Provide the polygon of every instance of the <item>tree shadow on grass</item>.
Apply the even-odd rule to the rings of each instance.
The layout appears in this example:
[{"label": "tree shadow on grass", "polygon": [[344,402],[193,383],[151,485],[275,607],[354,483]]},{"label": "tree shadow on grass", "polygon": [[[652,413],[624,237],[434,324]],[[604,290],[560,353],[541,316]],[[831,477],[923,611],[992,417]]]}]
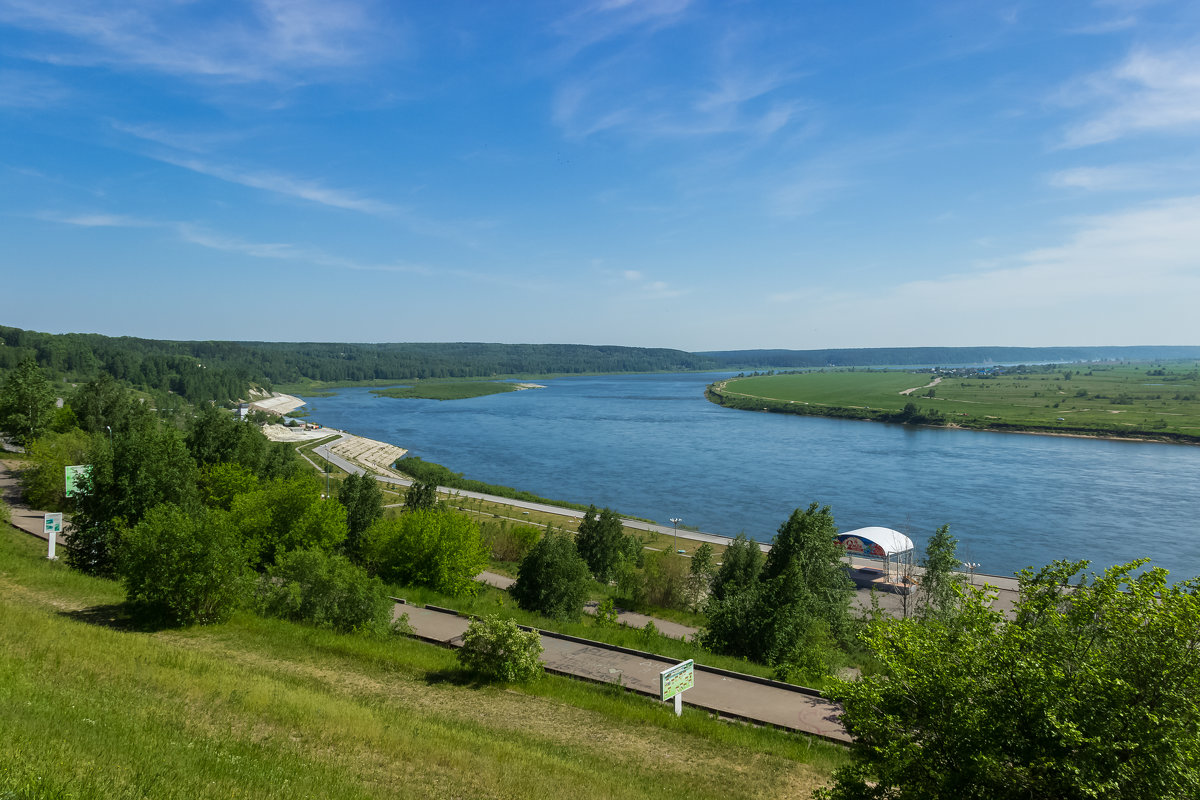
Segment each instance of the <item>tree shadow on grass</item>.
[{"label": "tree shadow on grass", "polygon": [[430,686],[447,685],[469,688],[482,688],[492,684],[475,673],[459,667],[437,670],[431,670],[425,674],[425,683]]},{"label": "tree shadow on grass", "polygon": [[138,613],[136,608],[127,603],[118,603],[93,606],[78,610],[57,612],[60,616],[83,623],[125,632],[151,633],[179,627]]}]

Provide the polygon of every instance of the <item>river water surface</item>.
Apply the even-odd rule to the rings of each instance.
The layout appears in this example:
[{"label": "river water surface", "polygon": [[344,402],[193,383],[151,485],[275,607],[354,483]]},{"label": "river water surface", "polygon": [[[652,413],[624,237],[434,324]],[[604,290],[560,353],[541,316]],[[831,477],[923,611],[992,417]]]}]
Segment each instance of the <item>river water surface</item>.
[{"label": "river water surface", "polygon": [[1094,570],[1144,556],[1171,570],[1173,580],[1200,575],[1200,447],[909,427],[877,423],[746,412],[718,407],[703,398],[704,386],[730,373],[565,377],[539,381],[545,388],[449,402],[379,398],[360,388],[338,390],[336,396],[309,399],[310,420],[406,448],[412,453],[484,482],[517,487],[545,497],[604,506],[663,523],[675,516],[699,530],[732,536],[740,532],[767,542],[794,508],[814,502],[830,505],[841,530],[880,524],[909,534],[920,548],[938,525],[947,524],[960,541],[960,556],[980,564],[980,572],[1003,575],[1056,559],[1090,559]]}]

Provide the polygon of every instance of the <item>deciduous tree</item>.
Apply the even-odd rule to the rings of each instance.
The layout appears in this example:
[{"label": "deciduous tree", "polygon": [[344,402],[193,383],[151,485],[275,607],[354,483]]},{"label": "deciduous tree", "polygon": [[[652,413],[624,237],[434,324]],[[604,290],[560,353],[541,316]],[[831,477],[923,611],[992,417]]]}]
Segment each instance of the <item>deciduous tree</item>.
[{"label": "deciduous tree", "polygon": [[958,540],[950,534],[948,525],[942,525],[926,544],[925,552],[920,564],[923,569],[918,592],[919,612],[926,615],[948,613],[957,602],[961,593],[958,586],[962,581],[962,575],[955,570],[961,565],[957,553]]},{"label": "deciduous tree", "polygon": [[597,513],[595,506],[590,506],[580,523],[576,537],[576,547],[596,579],[604,584],[613,579],[616,566],[630,549],[626,541],[629,537],[625,535],[619,516],[607,507]]},{"label": "deciduous tree", "polygon": [[391,519],[381,519],[366,532],[366,555],[368,566],[385,581],[426,586],[443,593],[458,596],[474,594],[480,588],[474,577],[487,566],[487,551],[481,540],[478,524],[466,515],[446,509],[410,511]]},{"label": "deciduous tree", "polygon": [[162,504],[150,510],[142,521],[122,535],[117,550],[117,572],[126,588],[128,600],[140,614],[157,621],[183,625],[213,623],[225,620],[247,595],[250,574],[245,543],[226,513],[197,506],[187,510],[171,504]]},{"label": "deciduous tree", "polygon": [[834,788],[822,796],[842,800],[853,798],[999,800],[1034,798],[1196,798],[1200,791],[1200,580],[1169,585],[1166,570],[1152,569],[1135,576],[1144,560],[1116,567],[1068,587],[1087,562],[1057,562],[1037,572],[1020,572],[1020,596],[1010,622],[992,607],[989,592],[971,588],[952,614],[902,620],[879,618],[870,624],[865,640],[881,667],[879,674],[836,683],[827,695],[843,703],[845,728],[854,736],[855,763],[838,771]]},{"label": "deciduous tree", "polygon": [[356,563],[361,563],[363,558],[364,535],[371,525],[383,516],[383,497],[378,481],[368,475],[350,474],[338,488],[338,499],[347,510],[348,531],[344,547],[347,556]]},{"label": "deciduous tree", "polygon": [[520,564],[517,581],[509,590],[521,608],[559,619],[578,619],[582,612],[589,580],[588,566],[579,555],[573,539],[566,535],[548,530],[546,535],[533,547]]},{"label": "deciduous tree", "polygon": [[0,430],[10,436],[17,444],[24,446],[36,439],[50,426],[55,410],[55,390],[32,358],[23,361],[11,371],[0,386]]}]

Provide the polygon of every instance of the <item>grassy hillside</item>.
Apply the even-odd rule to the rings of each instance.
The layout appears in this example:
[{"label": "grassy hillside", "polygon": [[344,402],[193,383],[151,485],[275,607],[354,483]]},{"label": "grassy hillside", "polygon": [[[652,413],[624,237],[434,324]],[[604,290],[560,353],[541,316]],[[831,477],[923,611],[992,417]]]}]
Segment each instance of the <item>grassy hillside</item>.
[{"label": "grassy hillside", "polygon": [[480,687],[465,681],[449,651],[403,639],[381,640],[330,633],[242,614],[224,626],[143,632],[125,625],[119,586],[44,561],[41,544],[7,527],[0,531],[0,797],[181,797],[504,797],[641,798],[675,794],[703,798],[806,796],[844,757],[842,750],[790,734],[718,722],[697,711],[676,719],[666,706],[608,688],[550,676],[528,688]]}]

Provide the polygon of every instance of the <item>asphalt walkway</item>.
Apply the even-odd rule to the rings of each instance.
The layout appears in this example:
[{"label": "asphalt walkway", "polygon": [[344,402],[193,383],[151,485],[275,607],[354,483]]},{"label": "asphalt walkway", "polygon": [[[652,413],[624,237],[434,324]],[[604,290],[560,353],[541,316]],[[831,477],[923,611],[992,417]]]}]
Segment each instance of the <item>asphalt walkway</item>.
[{"label": "asphalt walkway", "polygon": [[[696,669],[695,686],[683,693],[684,704],[729,717],[767,724],[840,742],[851,741],[839,720],[840,706],[800,689],[748,676]],[[677,663],[671,659],[543,633],[540,638],[544,649],[541,659],[549,671],[605,683],[618,683],[628,689],[652,696],[659,695],[659,673]],[[394,615],[407,614],[416,635],[424,640],[452,647],[460,647],[469,619],[454,614],[398,603]]]}]

